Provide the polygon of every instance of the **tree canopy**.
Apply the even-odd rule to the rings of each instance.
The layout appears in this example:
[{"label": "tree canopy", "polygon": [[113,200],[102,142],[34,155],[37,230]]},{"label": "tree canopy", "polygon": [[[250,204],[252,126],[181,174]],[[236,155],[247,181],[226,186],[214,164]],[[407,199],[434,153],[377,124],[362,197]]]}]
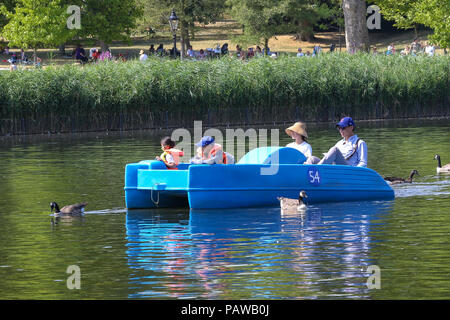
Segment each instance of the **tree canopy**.
[{"label": "tree canopy", "polygon": [[381,8],[381,13],[386,19],[395,21],[395,26],[401,28],[407,29],[413,27],[417,24],[422,24],[433,29],[433,33],[430,37],[431,40],[443,47],[450,47],[450,1],[446,0],[373,0]]},{"label": "tree canopy", "polygon": [[[136,0],[19,0],[8,0],[7,4],[2,5],[0,11],[6,20],[1,36],[8,40],[11,45],[26,48],[30,47],[34,48],[40,45],[55,47],[62,44],[73,38],[83,39],[90,38],[102,43],[109,43],[114,40],[127,40],[136,24],[136,20],[142,13],[142,7],[137,4]],[[66,11],[69,5],[79,6],[81,10],[81,29],[68,29],[67,22],[69,15]]]},{"label": "tree canopy", "polygon": [[245,42],[264,43],[267,50],[268,40],[276,34],[296,32],[300,29],[310,29],[321,18],[326,16],[328,12],[328,7],[324,4],[320,4],[318,1],[306,0],[228,0],[227,5],[229,6],[231,15],[243,26],[243,34],[238,38]]},{"label": "tree canopy", "polygon": [[61,0],[18,0],[12,12],[5,5],[1,6],[0,10],[8,21],[1,32],[1,36],[8,40],[10,45],[25,48],[36,48],[39,46],[54,46],[63,43],[73,35],[72,31],[67,29],[66,23],[67,15],[66,11],[61,5]]}]

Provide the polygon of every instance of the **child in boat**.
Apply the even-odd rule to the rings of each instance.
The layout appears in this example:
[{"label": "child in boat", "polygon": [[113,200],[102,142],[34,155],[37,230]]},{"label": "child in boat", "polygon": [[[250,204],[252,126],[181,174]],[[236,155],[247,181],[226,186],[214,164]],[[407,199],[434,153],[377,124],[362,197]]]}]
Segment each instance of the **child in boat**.
[{"label": "child in boat", "polygon": [[200,148],[197,149],[197,156],[190,160],[190,163],[199,164],[234,164],[235,161],[233,156],[227,152],[223,151],[221,144],[216,143],[214,138],[210,136],[205,136],[195,145]]},{"label": "child in boat", "polygon": [[161,147],[164,152],[160,155],[162,156],[157,156],[155,159],[159,161],[163,161],[169,170],[170,169],[175,170],[179,169],[177,167],[180,161],[180,157],[184,155],[183,151],[174,148],[175,146],[175,142],[169,137],[165,137],[161,139]]}]

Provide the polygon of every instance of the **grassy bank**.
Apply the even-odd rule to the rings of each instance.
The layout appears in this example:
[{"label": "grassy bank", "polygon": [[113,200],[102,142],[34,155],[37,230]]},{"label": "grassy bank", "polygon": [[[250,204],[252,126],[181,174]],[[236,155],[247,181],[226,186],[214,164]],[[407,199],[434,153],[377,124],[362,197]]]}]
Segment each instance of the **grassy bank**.
[{"label": "grassy bank", "polygon": [[134,61],[123,63],[104,63],[82,67],[69,65],[30,71],[0,72],[0,134],[19,133],[63,132],[67,131],[132,129],[173,126],[192,126],[192,120],[202,120],[208,125],[302,120],[317,121],[333,120],[347,114],[359,119],[417,117],[450,115],[450,57],[411,57],[336,54],[323,54],[320,58],[261,58],[244,62],[229,58],[207,61],[182,61],[154,58],[145,63]]}]

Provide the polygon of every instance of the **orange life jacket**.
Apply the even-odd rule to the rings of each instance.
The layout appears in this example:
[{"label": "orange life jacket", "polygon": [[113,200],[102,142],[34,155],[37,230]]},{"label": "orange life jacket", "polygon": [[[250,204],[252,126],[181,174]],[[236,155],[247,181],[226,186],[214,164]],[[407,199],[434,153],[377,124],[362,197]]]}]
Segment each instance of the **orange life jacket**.
[{"label": "orange life jacket", "polygon": [[168,154],[172,155],[173,158],[176,165],[177,166],[179,165],[180,159],[184,154],[185,153],[181,150],[175,149],[176,148],[172,148],[170,149],[164,150],[160,157],[163,161],[164,162],[169,170],[178,170],[178,168],[176,167],[170,168],[167,166],[168,164],[167,160],[166,158]]},{"label": "orange life jacket", "polygon": [[223,151],[223,155],[222,158],[223,164],[227,164],[227,160],[226,153],[222,150],[222,146],[221,145],[216,143],[211,150],[206,158],[207,159],[209,159],[215,156],[215,155],[219,150]]}]

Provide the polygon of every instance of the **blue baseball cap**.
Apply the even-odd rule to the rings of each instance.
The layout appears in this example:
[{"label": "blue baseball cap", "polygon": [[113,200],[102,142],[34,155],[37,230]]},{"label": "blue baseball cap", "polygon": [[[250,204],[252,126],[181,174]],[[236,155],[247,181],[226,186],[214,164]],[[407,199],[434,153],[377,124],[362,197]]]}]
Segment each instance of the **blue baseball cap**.
[{"label": "blue baseball cap", "polygon": [[196,146],[200,147],[204,147],[214,142],[216,140],[213,137],[209,136],[204,136],[199,142],[195,144]]},{"label": "blue baseball cap", "polygon": [[344,128],[350,126],[356,127],[355,126],[353,119],[350,117],[343,117],[336,125],[337,127],[341,127]]}]

